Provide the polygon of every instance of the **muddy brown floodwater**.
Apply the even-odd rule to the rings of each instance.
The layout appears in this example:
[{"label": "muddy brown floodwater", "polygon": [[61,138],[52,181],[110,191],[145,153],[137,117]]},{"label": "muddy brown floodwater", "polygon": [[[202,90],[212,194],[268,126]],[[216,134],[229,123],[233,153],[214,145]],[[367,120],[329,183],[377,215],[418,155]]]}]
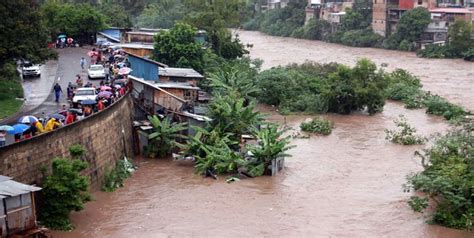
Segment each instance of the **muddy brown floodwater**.
[{"label": "muddy brown floodwater", "polygon": [[[468,237],[474,237],[474,233],[425,224],[427,214],[421,214],[411,211],[406,202],[412,194],[402,191],[406,175],[421,170],[420,161],[413,156],[414,150],[420,150],[424,146],[403,146],[391,144],[384,139],[384,129],[393,127],[393,120],[403,113],[422,135],[428,136],[448,130],[448,125],[440,118],[426,115],[423,110],[405,110],[401,104],[388,102],[383,112],[374,116],[359,114],[347,115],[325,115],[335,123],[334,133],[325,137],[314,136],[308,139],[294,139],[292,143],[297,146],[289,152],[294,156],[286,160],[286,167],[283,173],[275,177],[264,177],[227,184],[223,177],[217,180],[205,179],[194,174],[192,165],[165,160],[136,160],[139,170],[126,182],[125,187],[113,193],[94,192],[96,201],[88,203],[85,210],[71,215],[76,228],[73,232],[54,232],[54,237],[273,237]],[[387,62],[390,68],[401,67],[421,76],[426,87],[473,109],[472,78],[473,72],[472,63],[447,60],[421,60],[408,53],[370,49],[351,48],[318,42],[266,36],[255,32],[239,32],[243,42],[255,44],[250,55],[263,59],[266,67],[293,62],[302,62],[308,59],[323,62],[335,61],[352,65],[358,57],[369,57],[378,63]],[[261,106],[261,110],[270,114],[269,119],[293,127],[296,134],[300,123],[310,116],[279,116],[272,108]]]}]

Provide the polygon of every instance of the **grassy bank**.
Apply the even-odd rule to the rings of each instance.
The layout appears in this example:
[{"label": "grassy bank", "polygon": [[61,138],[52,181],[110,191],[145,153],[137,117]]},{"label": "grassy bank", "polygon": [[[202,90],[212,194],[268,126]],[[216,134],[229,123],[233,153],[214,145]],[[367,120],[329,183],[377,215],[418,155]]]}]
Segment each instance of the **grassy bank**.
[{"label": "grassy bank", "polygon": [[6,64],[0,71],[0,119],[2,119],[13,114],[19,110],[22,105],[22,101],[15,99],[23,97],[23,89],[21,84],[21,80],[17,74],[16,70],[14,66],[10,64]]}]

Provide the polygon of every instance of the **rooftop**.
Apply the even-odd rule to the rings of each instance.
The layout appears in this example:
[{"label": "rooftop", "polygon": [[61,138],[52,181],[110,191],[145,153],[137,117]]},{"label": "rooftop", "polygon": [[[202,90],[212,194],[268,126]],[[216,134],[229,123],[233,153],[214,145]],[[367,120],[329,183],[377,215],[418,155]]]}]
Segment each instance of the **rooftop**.
[{"label": "rooftop", "polygon": [[123,48],[141,49],[147,49],[152,50],[154,49],[153,44],[139,43],[125,43],[121,44],[113,44],[116,46]]},{"label": "rooftop", "polygon": [[155,83],[154,85],[161,88],[172,88],[183,89],[196,90],[200,90],[200,88],[198,87],[192,86],[187,83],[169,82],[165,82],[167,83]]},{"label": "rooftop", "polygon": [[17,196],[20,195],[41,190],[41,188],[40,187],[32,186],[21,183],[11,180],[13,178],[1,175],[0,176],[0,199]]},{"label": "rooftop", "polygon": [[470,14],[474,13],[474,11],[472,11],[466,8],[435,8],[428,10],[432,13],[447,13],[464,14]]},{"label": "rooftop", "polygon": [[162,76],[178,77],[187,78],[203,78],[203,76],[192,68],[179,68],[168,67],[164,68],[159,68],[159,75]]}]

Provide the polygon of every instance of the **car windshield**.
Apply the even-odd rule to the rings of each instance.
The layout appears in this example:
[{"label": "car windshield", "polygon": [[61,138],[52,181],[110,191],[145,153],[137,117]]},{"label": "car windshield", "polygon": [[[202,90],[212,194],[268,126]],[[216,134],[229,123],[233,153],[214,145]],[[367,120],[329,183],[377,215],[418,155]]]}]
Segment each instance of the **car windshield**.
[{"label": "car windshield", "polygon": [[93,88],[92,90],[81,90],[77,91],[76,96],[92,95],[95,95]]},{"label": "car windshield", "polygon": [[99,65],[93,65],[95,66],[91,66],[90,69],[90,70],[94,71],[98,71],[103,70],[103,66]]},{"label": "car windshield", "polygon": [[26,63],[22,66],[25,67],[30,67],[35,66],[31,63]]}]

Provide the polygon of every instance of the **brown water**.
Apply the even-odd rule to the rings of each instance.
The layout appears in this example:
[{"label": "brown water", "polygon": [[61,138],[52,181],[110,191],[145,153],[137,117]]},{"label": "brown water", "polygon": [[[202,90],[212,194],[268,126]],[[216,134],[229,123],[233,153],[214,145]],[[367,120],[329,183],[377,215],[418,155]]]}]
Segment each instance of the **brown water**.
[{"label": "brown water", "polygon": [[[448,130],[448,125],[440,118],[427,116],[422,109],[409,111],[396,103],[388,102],[383,113],[372,116],[357,114],[347,116],[327,115],[335,124],[334,132],[326,137],[314,136],[308,139],[295,139],[292,143],[298,147],[290,151],[293,157],[286,160],[286,169],[278,176],[243,180],[230,184],[225,183],[224,177],[216,181],[194,175],[192,165],[164,160],[138,160],[139,170],[126,183],[125,187],[113,193],[95,193],[96,201],[88,203],[85,210],[71,215],[77,230],[66,233],[53,233],[55,237],[280,237],[474,237],[473,233],[459,231],[425,224],[426,215],[412,212],[405,202],[412,194],[403,192],[402,185],[406,175],[421,170],[420,162],[412,154],[423,146],[403,146],[391,144],[384,139],[384,130],[393,126],[393,120],[402,114],[425,136]],[[241,32],[242,39],[255,45],[251,55],[265,59],[267,67],[294,61],[301,62],[306,59],[307,52],[318,48],[318,55],[329,55],[337,49],[347,57],[339,56],[350,63],[364,51],[374,51],[377,59],[384,51],[350,48],[354,52],[348,53],[348,48],[322,43],[264,36],[254,32]],[[280,116],[267,107],[261,107],[262,111],[270,113],[269,119],[295,128],[309,116]],[[395,64],[395,56],[405,65],[409,65],[410,54],[387,52],[388,64]],[[435,79],[440,76],[421,70],[414,73],[426,74],[425,85],[434,82],[434,88],[439,87]],[[459,85],[450,80],[449,91],[458,86],[463,93],[471,84]],[[464,94],[466,105],[472,105],[472,94]],[[458,75],[467,75],[473,72],[465,67]],[[444,61],[454,66],[465,63],[461,61]],[[431,60],[425,64],[437,64],[443,61]],[[465,78],[459,82],[469,81]]]}]

